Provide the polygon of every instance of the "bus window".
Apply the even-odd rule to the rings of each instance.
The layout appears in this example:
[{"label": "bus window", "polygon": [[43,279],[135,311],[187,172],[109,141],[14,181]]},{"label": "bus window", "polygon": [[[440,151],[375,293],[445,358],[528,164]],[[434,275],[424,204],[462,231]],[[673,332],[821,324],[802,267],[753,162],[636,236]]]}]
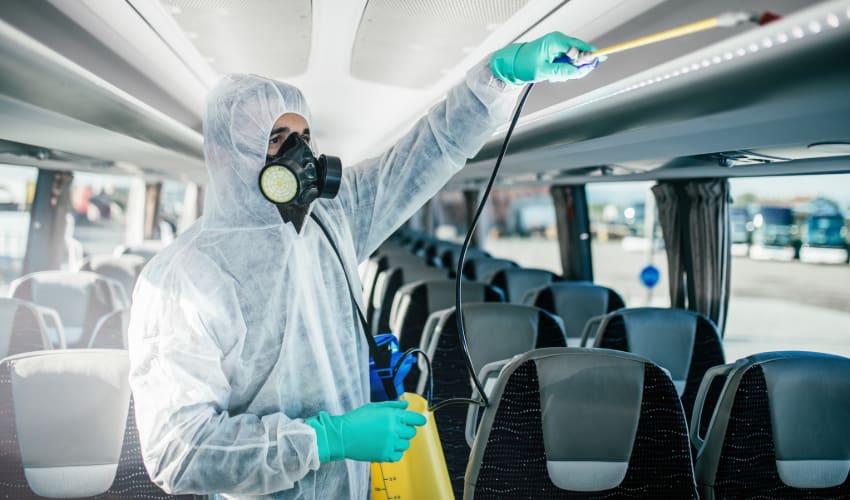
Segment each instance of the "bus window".
[{"label": "bus window", "polygon": [[494,190],[489,201],[486,219],[487,237],[483,248],[495,257],[513,260],[523,267],[549,270],[557,274],[562,273],[556,229],[555,207],[548,187],[527,187],[523,188],[505,188]]},{"label": "bus window", "polygon": [[115,247],[124,243],[126,226],[125,219],[128,198],[132,181],[132,177],[80,172],[75,172],[72,187],[72,191],[73,239],[81,244],[85,255],[112,253]]},{"label": "bus window", "polygon": [[[180,223],[180,218],[183,212],[183,206],[186,188],[186,184],[175,181],[167,180],[163,182],[162,193],[160,203],[160,214],[161,226],[166,225],[172,236],[178,234],[178,227]],[[163,237],[164,241],[169,237]]]},{"label": "bus window", "polygon": [[20,276],[26,249],[30,218],[30,207],[34,194],[38,170],[34,168],[0,165],[0,223],[0,295],[5,296],[7,288],[10,282]]},{"label": "bus window", "polygon": [[[593,270],[595,282],[613,289],[620,293],[629,307],[649,306],[666,307],[670,306],[666,257],[660,226],[657,222],[651,190],[653,182],[624,182],[587,184],[587,196],[591,223]],[[660,281],[650,290],[640,280],[641,272],[650,263],[660,271]],[[647,206],[651,207],[651,218],[647,221]],[[651,233],[655,236],[651,239],[646,236]]]},{"label": "bus window", "polygon": [[727,359],[735,359],[757,352],[776,350],[810,350],[850,355],[850,267],[848,263],[848,214],[850,210],[850,174],[741,179],[729,180],[734,201],[732,237],[734,245],[744,240],[736,217],[746,216],[742,227],[749,232],[749,252],[734,252],[731,268],[731,295],[724,343]]}]

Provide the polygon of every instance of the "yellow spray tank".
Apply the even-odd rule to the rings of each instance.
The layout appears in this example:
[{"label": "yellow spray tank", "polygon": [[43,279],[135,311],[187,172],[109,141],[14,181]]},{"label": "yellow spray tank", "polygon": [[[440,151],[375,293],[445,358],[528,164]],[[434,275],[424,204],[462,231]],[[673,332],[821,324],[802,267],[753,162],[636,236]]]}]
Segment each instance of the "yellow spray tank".
[{"label": "yellow spray tank", "polygon": [[411,445],[398,463],[371,463],[372,500],[454,500],[453,494],[445,460],[433,413],[428,410],[428,405],[425,399],[418,395],[406,392],[399,398],[408,402],[408,410],[423,414],[427,420],[425,425],[417,429],[417,434],[411,441]]}]

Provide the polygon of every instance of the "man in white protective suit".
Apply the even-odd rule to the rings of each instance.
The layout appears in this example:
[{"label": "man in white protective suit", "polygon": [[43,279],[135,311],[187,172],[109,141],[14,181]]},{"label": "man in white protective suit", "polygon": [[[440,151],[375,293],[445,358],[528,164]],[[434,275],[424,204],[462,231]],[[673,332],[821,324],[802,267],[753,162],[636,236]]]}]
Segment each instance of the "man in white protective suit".
[{"label": "man in white protective suit", "polygon": [[[202,218],[147,264],[135,290],[130,325],[130,379],[145,466],[153,481],[168,493],[208,494],[216,498],[365,499],[370,497],[369,462],[399,461],[425,417],[406,410],[406,402],[370,403],[368,348],[353,306],[346,275],[359,286],[357,267],[414,212],[437,193],[500,126],[506,124],[524,82],[559,81],[581,77],[592,70],[553,60],[571,51],[593,52],[592,46],[557,32],[531,42],[509,45],[475,67],[396,144],[381,155],[341,170],[341,180],[333,180],[333,158],[313,157],[309,132],[310,112],[300,91],[289,85],[253,75],[228,75],[211,91],[204,120],[205,154],[209,175]],[[276,161],[292,167],[276,169]]]}]

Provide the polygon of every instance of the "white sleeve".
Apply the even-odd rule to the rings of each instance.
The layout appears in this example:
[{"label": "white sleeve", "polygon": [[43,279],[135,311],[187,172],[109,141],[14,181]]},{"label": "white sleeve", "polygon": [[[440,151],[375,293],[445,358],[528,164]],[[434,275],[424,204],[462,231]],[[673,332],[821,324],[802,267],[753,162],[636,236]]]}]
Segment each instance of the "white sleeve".
[{"label": "white sleeve", "polygon": [[463,82],[451,89],[445,99],[436,105],[422,118],[393,146],[378,158],[369,159],[344,170],[339,199],[349,220],[359,260],[364,260],[389,236],[419,208],[435,195],[463,166],[468,158],[474,156],[498,127],[506,124],[521,87],[509,85],[496,78],[485,61],[470,70]]},{"label": "white sleeve", "polygon": [[223,359],[245,329],[233,284],[205,282],[203,276],[215,273],[195,273],[195,282],[178,271],[172,271],[154,284],[143,274],[134,296],[130,329],[130,381],[136,408],[136,417],[145,465],[154,482],[168,493],[230,493],[263,494],[288,489],[309,472],[319,468],[319,459],[315,431],[300,419],[291,419],[279,412],[260,417],[252,414],[230,415],[227,409],[232,389],[222,367]]}]

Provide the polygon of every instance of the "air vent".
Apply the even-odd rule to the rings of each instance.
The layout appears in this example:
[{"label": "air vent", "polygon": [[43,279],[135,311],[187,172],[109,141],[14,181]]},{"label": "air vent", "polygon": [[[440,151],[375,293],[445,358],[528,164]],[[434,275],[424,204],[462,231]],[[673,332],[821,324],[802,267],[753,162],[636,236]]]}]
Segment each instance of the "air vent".
[{"label": "air vent", "polygon": [[289,77],[304,72],[307,67],[311,44],[312,16],[310,0],[159,0],[162,5],[212,67],[219,73],[253,73],[271,77]]},{"label": "air vent", "polygon": [[362,16],[352,52],[351,72],[354,77],[385,84],[413,88],[424,88],[433,84],[460,62],[494,30],[527,4],[529,0],[369,0]]}]

